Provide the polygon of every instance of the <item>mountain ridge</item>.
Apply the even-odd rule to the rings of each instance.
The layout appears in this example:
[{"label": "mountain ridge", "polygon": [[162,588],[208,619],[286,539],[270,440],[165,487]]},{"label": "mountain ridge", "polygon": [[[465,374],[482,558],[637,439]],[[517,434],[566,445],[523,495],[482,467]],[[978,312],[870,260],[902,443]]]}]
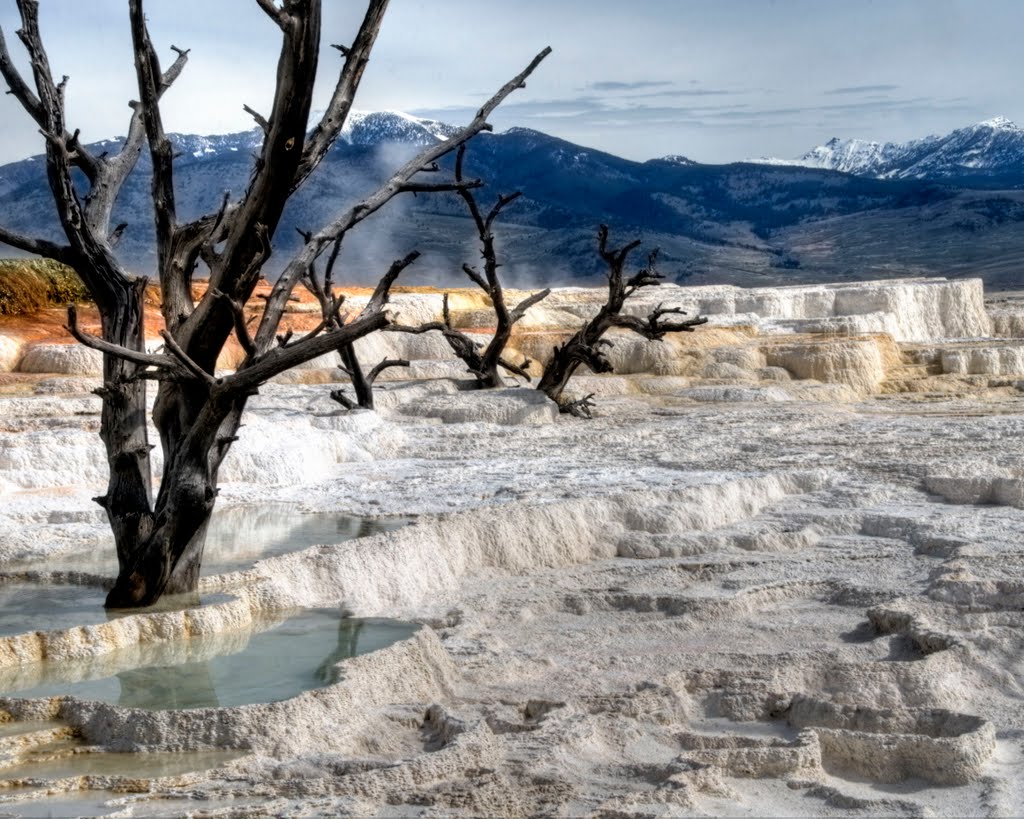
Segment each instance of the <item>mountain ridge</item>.
[{"label": "mountain ridge", "polygon": [[[662,269],[671,280],[763,285],[900,275],[904,259],[906,275],[969,275],[976,265],[991,282],[1011,280],[1024,262],[1024,192],[992,190],[991,180],[976,190],[949,179],[880,178],[794,164],[738,163],[706,166],[676,154],[639,163],[524,127],[497,134],[484,133],[472,141],[466,159],[466,174],[485,181],[478,195],[484,207],[500,193],[523,192],[497,225],[506,278],[515,285],[594,283],[604,274],[595,252],[595,226],[605,222],[622,238],[642,237],[649,246],[661,246]],[[455,126],[398,112],[356,112],[321,165],[290,203],[275,237],[268,275],[280,270],[300,241],[293,228],[314,229],[376,188],[422,146],[450,138]],[[344,280],[369,284],[396,258],[417,247],[425,252],[409,283],[462,283],[461,266],[478,258],[475,233],[460,199],[450,194],[399,198],[346,240]],[[254,129],[227,135],[170,135],[178,153],[175,182],[180,219],[192,219],[217,207],[226,189],[235,200],[245,192],[262,133]],[[43,163],[37,157],[0,167],[0,221],[14,230],[60,239]],[[129,223],[117,252],[130,267],[145,273],[155,265],[147,152],[118,199],[114,220]],[[116,139],[95,144],[97,152],[115,149]],[[441,172],[450,174],[454,157],[441,161]]]},{"label": "mountain ridge", "polygon": [[957,129],[945,135],[931,135],[902,142],[882,142],[834,137],[827,142],[794,159],[764,158],[751,160],[756,163],[778,166],[796,166],[838,171],[877,178],[904,179],[957,180],[1016,177],[1017,186],[1024,182],[1024,129],[1007,118],[999,116]]}]

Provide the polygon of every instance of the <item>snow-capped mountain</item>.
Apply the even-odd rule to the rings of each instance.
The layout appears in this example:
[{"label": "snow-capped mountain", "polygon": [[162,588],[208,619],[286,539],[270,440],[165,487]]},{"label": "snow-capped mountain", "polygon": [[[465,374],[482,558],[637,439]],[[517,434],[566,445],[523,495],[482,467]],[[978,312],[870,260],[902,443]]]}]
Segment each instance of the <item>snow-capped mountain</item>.
[{"label": "snow-capped mountain", "polygon": [[[353,110],[350,114],[339,137],[341,143],[358,146],[374,146],[391,143],[396,143],[423,146],[446,140],[457,131],[457,127],[433,120],[420,118],[398,111],[367,112]],[[175,133],[168,135],[180,155],[188,155],[198,160],[240,152],[249,153],[259,149],[264,135],[259,127],[251,130],[223,135],[200,135]],[[310,119],[311,127],[318,121],[323,111],[312,113]],[[121,140],[104,140],[100,145],[117,147]]]},{"label": "snow-capped mountain", "polygon": [[793,160],[771,158],[752,160],[762,164],[798,166],[840,171],[863,176],[883,178],[944,180],[983,177],[1020,176],[1024,167],[1024,129],[1004,117],[997,117],[952,132],[944,136],[933,136],[901,143],[834,138]]},{"label": "snow-capped mountain", "polygon": [[692,166],[698,164],[697,162],[685,156],[677,154],[671,154],[649,161],[664,163],[679,166]]},{"label": "snow-capped mountain", "polygon": [[353,110],[350,114],[339,138],[351,145],[374,145],[391,142],[424,145],[446,140],[458,131],[458,127],[434,120],[420,118],[398,111],[366,112]]}]

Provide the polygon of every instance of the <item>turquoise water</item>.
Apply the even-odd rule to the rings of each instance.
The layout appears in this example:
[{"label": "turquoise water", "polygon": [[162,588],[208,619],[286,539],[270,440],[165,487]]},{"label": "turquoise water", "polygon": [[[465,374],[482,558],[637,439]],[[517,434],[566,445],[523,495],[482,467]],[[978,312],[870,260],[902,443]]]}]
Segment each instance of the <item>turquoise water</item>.
[{"label": "turquoise water", "polygon": [[345,618],[334,610],[311,609],[295,613],[281,620],[260,622],[253,632],[229,632],[203,637],[134,646],[81,661],[71,661],[0,670],[0,691],[9,696],[28,697],[67,695],[129,707],[157,710],[236,706],[285,700],[336,681],[335,663],[383,648],[415,634],[419,625],[395,620]]}]

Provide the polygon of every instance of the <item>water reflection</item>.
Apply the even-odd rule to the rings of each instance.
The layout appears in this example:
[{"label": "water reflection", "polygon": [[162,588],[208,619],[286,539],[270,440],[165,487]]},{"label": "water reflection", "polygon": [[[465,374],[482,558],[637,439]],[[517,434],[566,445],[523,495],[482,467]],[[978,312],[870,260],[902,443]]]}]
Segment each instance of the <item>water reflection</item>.
[{"label": "water reflection", "polygon": [[335,681],[336,673],[336,664],[345,659],[358,655],[359,636],[366,622],[356,618],[342,618],[339,623],[338,630],[337,647],[324,660],[317,668],[315,674],[316,678],[326,685]]},{"label": "water reflection", "polygon": [[260,623],[253,632],[229,632],[156,644],[137,645],[96,657],[57,663],[39,663],[12,669],[0,669],[0,690],[23,698],[69,694],[82,698],[153,710],[227,706],[276,701],[335,682],[337,662],[382,648],[410,636],[419,628],[416,624],[391,620],[342,618],[336,610],[308,610]]},{"label": "water reflection", "polygon": [[0,582],[0,636],[10,636],[36,630],[47,631],[101,623],[107,619],[103,606],[106,592],[99,587],[18,581]]},{"label": "water reflection", "polygon": [[120,683],[120,694],[117,705],[149,709],[183,709],[203,707],[217,707],[221,706],[212,672],[208,660],[172,666],[156,666],[122,672],[116,675]]},{"label": "water reflection", "polygon": [[[107,592],[102,586],[102,578],[96,578],[96,585],[85,585],[71,580],[55,572],[49,576],[46,582],[0,575],[0,638],[38,631],[47,632],[94,625],[127,616],[138,614],[139,610],[106,610],[103,606]],[[230,595],[218,593],[200,595],[196,592],[177,595],[166,595],[155,604],[145,609],[145,613],[180,611],[231,600]]]},{"label": "water reflection", "polygon": [[[246,569],[261,559],[299,551],[317,545],[331,545],[396,529],[408,524],[413,519],[402,517],[375,519],[337,513],[305,513],[288,504],[246,504],[217,508],[209,523],[201,575],[205,576]],[[48,561],[45,568],[49,571],[88,571],[96,574],[112,576],[117,572],[117,561],[112,544],[109,550],[104,549],[86,554],[74,554]]]},{"label": "water reflection", "polygon": [[247,568],[261,559],[303,550],[316,545],[331,545],[396,529],[411,522],[410,518],[373,519],[347,515],[297,512],[294,507],[284,504],[227,507],[215,513],[211,521],[204,554],[203,575],[215,574]]}]

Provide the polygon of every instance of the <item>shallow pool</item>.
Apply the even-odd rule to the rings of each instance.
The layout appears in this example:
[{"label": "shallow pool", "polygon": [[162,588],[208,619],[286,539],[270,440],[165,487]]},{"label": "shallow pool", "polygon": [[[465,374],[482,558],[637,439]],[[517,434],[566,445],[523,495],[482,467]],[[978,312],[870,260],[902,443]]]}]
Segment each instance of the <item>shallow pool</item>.
[{"label": "shallow pool", "polygon": [[106,595],[104,589],[86,586],[13,581],[0,583],[0,636],[10,636],[36,630],[47,631],[105,622],[107,618],[103,605]]},{"label": "shallow pool", "polygon": [[[37,631],[53,631],[98,624],[140,612],[131,610],[106,611],[103,606],[107,591],[97,586],[88,586],[69,583],[38,583],[33,581],[0,579],[0,637],[11,636]],[[221,593],[200,595],[166,595],[155,605],[142,611],[149,613],[163,611],[172,611],[226,601],[231,596]]]},{"label": "shallow pool", "polygon": [[384,619],[343,618],[337,611],[313,609],[259,622],[253,632],[227,632],[209,636],[134,646],[87,659],[0,670],[0,691],[9,696],[40,697],[66,694],[84,699],[152,710],[234,706],[283,700],[336,681],[336,662],[374,651],[407,638],[418,630],[418,624]]},{"label": "shallow pool", "polygon": [[[206,576],[247,569],[261,559],[303,550],[315,545],[331,545],[399,528],[410,523],[413,519],[400,517],[377,519],[335,513],[310,513],[299,511],[292,504],[246,504],[218,508],[212,516],[207,535],[201,574]],[[111,541],[109,548],[96,550],[87,554],[65,554],[41,564],[19,565],[18,568],[52,571],[82,571],[113,577],[117,571],[116,553]]]},{"label": "shallow pool", "polygon": [[202,572],[203,576],[244,569],[265,558],[300,551],[315,545],[330,545],[397,529],[411,522],[410,518],[371,519],[341,514],[297,512],[294,507],[286,504],[242,505],[216,511],[211,520],[206,542]]}]

